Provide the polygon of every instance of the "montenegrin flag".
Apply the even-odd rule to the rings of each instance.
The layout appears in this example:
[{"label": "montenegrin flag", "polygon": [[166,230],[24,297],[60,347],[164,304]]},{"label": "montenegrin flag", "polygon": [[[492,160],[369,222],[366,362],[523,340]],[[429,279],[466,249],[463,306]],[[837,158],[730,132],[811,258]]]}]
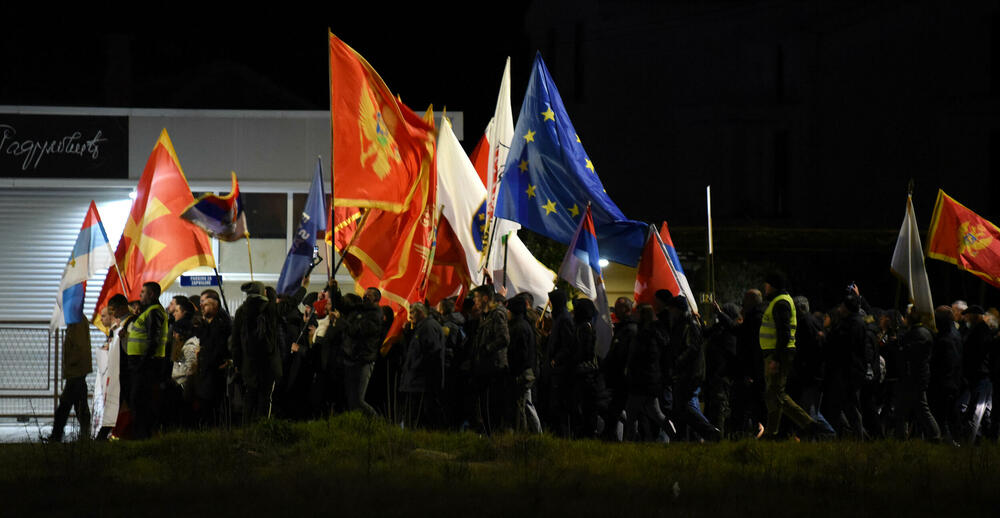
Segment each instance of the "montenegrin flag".
[{"label": "montenegrin flag", "polygon": [[83,308],[87,280],[95,275],[100,270],[108,268],[113,264],[109,241],[97,210],[95,203],[91,201],[83,223],[64,271],[60,286],[60,292],[50,326],[55,328],[84,321]]},{"label": "montenegrin flag", "polygon": [[93,321],[99,322],[99,312],[113,295],[123,293],[122,281],[118,273],[120,268],[127,289],[126,296],[129,300],[138,300],[143,282],[157,282],[165,291],[180,274],[201,266],[214,267],[215,263],[208,236],[198,227],[180,216],[194,200],[169,136],[164,128],[155,145],[136,188],[136,198],[132,205],[125,228],[114,255],[118,266],[109,270],[96,306]]},{"label": "montenegrin flag", "polygon": [[330,32],[329,37],[331,126],[332,141],[334,206],[375,208],[396,213],[407,211],[418,188],[420,174],[429,176],[432,165],[430,158],[434,144],[434,127],[419,117],[410,117],[409,110],[392,93],[369,62]]},{"label": "montenegrin flag", "polygon": [[232,172],[232,186],[229,196],[220,196],[210,193],[201,196],[186,209],[181,217],[194,223],[203,229],[211,236],[224,241],[234,241],[244,238],[248,233],[243,205],[235,172]]},{"label": "montenegrin flag", "polygon": [[1000,228],[978,215],[939,190],[934,212],[932,216],[927,249],[928,257],[948,262],[979,277],[993,286],[1000,287]]}]

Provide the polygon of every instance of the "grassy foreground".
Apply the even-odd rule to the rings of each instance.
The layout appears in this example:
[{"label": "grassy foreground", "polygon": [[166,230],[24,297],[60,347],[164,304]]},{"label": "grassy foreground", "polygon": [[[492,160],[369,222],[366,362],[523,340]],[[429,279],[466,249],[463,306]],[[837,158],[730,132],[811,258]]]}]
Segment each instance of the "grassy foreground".
[{"label": "grassy foreground", "polygon": [[705,445],[609,444],[592,441],[565,441],[546,436],[508,435],[485,439],[476,435],[405,430],[350,414],[311,423],[266,422],[242,430],[169,433],[147,442],[0,445],[0,516],[256,516],[323,515],[608,516],[763,516],[767,515],[840,516],[976,516],[992,515],[1000,501],[1000,447],[989,445],[959,449],[919,442],[760,443],[749,441]]}]

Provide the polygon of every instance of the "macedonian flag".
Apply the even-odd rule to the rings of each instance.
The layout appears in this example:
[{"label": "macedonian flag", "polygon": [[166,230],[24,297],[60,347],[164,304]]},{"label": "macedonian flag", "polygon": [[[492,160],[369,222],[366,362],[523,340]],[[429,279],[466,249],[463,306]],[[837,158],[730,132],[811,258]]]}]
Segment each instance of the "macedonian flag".
[{"label": "macedonian flag", "polygon": [[418,118],[405,116],[408,109],[399,102],[369,63],[359,54],[331,33],[329,37],[331,122],[334,206],[341,206],[374,208],[396,213],[407,211],[416,192],[418,176],[429,173],[427,156],[433,151],[434,127]]},{"label": "macedonian flag", "polygon": [[954,264],[960,269],[970,272],[992,285],[1000,287],[1000,228],[970,210],[939,190],[929,232],[927,256]]},{"label": "macedonian flag", "polygon": [[[214,267],[215,263],[208,237],[199,227],[180,216],[194,200],[169,137],[164,128],[152,152],[136,189],[136,197],[115,253],[115,258],[118,268],[110,268],[95,309],[95,318],[113,295],[124,292],[130,301],[138,299],[142,285],[147,282],[157,282],[164,290],[182,273],[200,266]],[[120,268],[124,283],[117,272]]]}]

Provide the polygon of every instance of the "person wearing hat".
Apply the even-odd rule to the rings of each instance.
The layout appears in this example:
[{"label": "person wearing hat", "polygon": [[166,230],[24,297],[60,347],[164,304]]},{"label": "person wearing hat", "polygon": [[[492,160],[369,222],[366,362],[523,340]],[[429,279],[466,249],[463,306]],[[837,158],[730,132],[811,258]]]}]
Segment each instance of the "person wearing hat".
[{"label": "person wearing hat", "polygon": [[808,433],[814,433],[818,424],[785,392],[787,379],[793,363],[795,348],[796,315],[793,300],[787,291],[785,277],[779,273],[771,273],[765,278],[764,293],[766,305],[758,335],[759,343],[764,355],[765,403],[767,410],[767,423],[762,439],[777,439],[782,416],[786,416],[799,428]]},{"label": "person wearing hat", "polygon": [[265,291],[263,284],[259,282],[249,282],[242,285],[241,289],[248,297],[237,310],[233,322],[233,330],[231,346],[234,365],[242,380],[246,394],[245,401],[245,416],[251,420],[267,417],[271,409],[271,398],[275,387],[282,375],[281,360],[277,345],[277,312],[274,304],[264,295]]}]

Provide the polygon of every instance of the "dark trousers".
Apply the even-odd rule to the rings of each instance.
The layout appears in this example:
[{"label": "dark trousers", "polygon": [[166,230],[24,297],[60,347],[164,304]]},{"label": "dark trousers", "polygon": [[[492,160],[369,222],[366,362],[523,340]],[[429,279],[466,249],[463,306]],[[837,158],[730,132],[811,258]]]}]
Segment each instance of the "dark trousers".
[{"label": "dark trousers", "polygon": [[378,416],[378,412],[373,407],[367,403],[365,399],[369,382],[372,374],[373,363],[362,363],[360,364],[347,365],[344,369],[344,381],[345,393],[349,410],[359,410],[366,415],[373,417]]},{"label": "dark trousers", "polygon": [[51,437],[53,441],[61,441],[71,408],[74,408],[80,425],[80,431],[79,435],[80,439],[90,438],[90,423],[91,415],[87,400],[87,389],[85,376],[67,378],[55,415]]},{"label": "dark trousers", "polygon": [[904,380],[897,384],[897,389],[894,395],[895,417],[895,434],[898,439],[902,440],[906,438],[907,425],[911,416],[923,431],[926,439],[936,441],[941,439],[939,427],[930,410],[927,400],[926,391],[915,383]]},{"label": "dark trousers", "polygon": [[161,401],[160,380],[162,376],[162,359],[156,358],[147,358],[129,357],[129,369],[130,387],[128,403],[133,415],[132,432],[131,437],[135,439],[149,438],[160,427],[160,411]]}]

